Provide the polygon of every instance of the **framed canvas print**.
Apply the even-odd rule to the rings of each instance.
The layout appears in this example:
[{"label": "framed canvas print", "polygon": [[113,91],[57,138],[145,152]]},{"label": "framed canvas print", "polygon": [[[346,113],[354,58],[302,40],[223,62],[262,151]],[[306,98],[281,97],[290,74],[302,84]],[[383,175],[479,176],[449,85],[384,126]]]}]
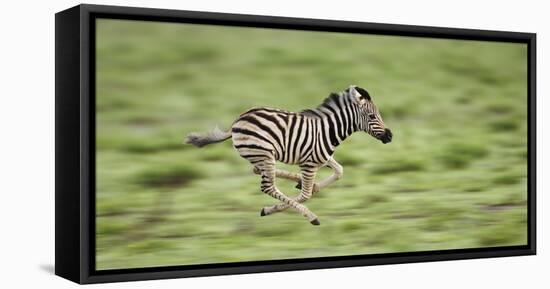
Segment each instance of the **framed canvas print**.
[{"label": "framed canvas print", "polygon": [[524,33],[214,13],[91,5],[80,5],[56,14],[56,274],[79,283],[89,283],[401,263],[535,254],[535,33]]}]

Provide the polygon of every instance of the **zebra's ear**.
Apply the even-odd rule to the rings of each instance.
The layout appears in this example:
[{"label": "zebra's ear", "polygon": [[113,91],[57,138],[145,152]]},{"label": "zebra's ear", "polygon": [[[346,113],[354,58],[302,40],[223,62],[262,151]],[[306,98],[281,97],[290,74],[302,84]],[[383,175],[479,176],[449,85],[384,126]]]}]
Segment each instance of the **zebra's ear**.
[{"label": "zebra's ear", "polygon": [[356,86],[355,89],[361,96],[360,97],[360,98],[367,99],[369,101],[371,101],[371,98],[368,92],[364,89],[360,87]]}]

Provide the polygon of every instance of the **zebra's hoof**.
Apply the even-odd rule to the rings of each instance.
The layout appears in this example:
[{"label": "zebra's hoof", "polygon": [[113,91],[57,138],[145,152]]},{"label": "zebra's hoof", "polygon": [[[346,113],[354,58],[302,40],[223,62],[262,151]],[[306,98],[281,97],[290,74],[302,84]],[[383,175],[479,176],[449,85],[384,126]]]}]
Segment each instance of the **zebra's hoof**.
[{"label": "zebra's hoof", "polygon": [[301,181],[299,181],[297,185],[294,187],[301,190],[302,186]]},{"label": "zebra's hoof", "polygon": [[263,207],[260,213],[260,216],[266,216],[267,215],[265,211],[265,207],[264,209]]},{"label": "zebra's hoof", "polygon": [[320,225],[320,223],[318,219],[315,219],[309,222],[313,225]]}]

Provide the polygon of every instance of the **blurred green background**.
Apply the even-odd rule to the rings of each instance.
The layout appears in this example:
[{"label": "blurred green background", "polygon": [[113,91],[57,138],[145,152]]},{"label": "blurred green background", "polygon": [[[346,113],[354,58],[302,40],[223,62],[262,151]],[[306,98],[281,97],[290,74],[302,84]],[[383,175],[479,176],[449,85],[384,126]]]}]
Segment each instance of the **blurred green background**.
[{"label": "blurred green background", "polygon": [[[507,43],[329,33],[99,19],[97,23],[97,190],[96,194],[97,234],[96,262],[98,270],[105,269],[245,261],[514,245],[526,244],[527,144],[527,54],[526,45]],[[306,205],[319,216],[322,226],[313,226],[293,210],[266,217],[259,217],[261,207],[277,203],[275,199],[260,193],[258,176],[253,174],[249,163],[235,152],[230,141],[200,149],[181,143],[187,133],[211,130],[216,125],[226,129],[240,113],[253,106],[268,106],[294,111],[317,106],[330,92],[343,90],[352,83],[368,89],[394,136],[394,142],[384,145],[364,133],[355,133],[336,150],[335,157],[344,167],[344,177],[311,199]],[[295,183],[280,179],[278,186],[288,195],[296,195]],[[331,169],[323,168],[319,177],[329,176]],[[280,167],[297,172],[297,167]]]}]

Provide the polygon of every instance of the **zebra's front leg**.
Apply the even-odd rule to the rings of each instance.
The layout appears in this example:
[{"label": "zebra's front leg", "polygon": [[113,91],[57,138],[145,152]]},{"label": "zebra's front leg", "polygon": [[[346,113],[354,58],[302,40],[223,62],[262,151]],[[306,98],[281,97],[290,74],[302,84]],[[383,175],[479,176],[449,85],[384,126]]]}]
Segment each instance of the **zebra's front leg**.
[{"label": "zebra's front leg", "polygon": [[[275,172],[277,178],[282,178],[298,182],[302,181],[299,174],[286,171],[278,169],[276,169]],[[254,173],[260,175],[261,173],[259,168],[255,167],[254,166],[253,171]]]},{"label": "zebra's front leg", "polygon": [[[314,180],[318,169],[317,167],[311,167],[302,167],[301,174],[302,185],[300,195],[293,199],[299,203],[303,203],[309,199],[310,199],[313,193]],[[262,216],[268,215],[282,211],[288,209],[289,205],[285,203],[281,203],[272,206],[264,207],[261,212]],[[317,224],[312,222],[312,224],[316,225],[320,224],[317,220]]]},{"label": "zebra's front leg", "polygon": [[[281,178],[282,178],[294,181],[298,183],[295,187],[298,189],[302,189],[301,183],[301,179],[300,174],[290,172],[282,170],[277,169],[276,172],[276,177]],[[318,184],[314,182],[312,192],[313,194],[318,193],[320,189]],[[254,173],[259,175],[260,174],[260,170],[256,167],[254,167],[253,170]]]},{"label": "zebra's front leg", "polygon": [[325,187],[342,178],[343,174],[343,167],[337,162],[332,158],[330,158],[326,165],[332,168],[334,173],[327,178],[319,183],[318,186],[319,190]]},{"label": "zebra's front leg", "polygon": [[[330,158],[325,165],[333,169],[333,174],[328,177],[324,180],[318,183],[314,183],[313,188],[313,194],[317,193],[318,192],[323,188],[342,178],[343,174],[343,167],[337,162],[332,158]],[[296,188],[301,189],[301,183],[300,181],[296,187]]]},{"label": "zebra's front leg", "polygon": [[[309,220],[311,224],[316,225],[320,224],[316,215],[313,213],[305,206],[296,200],[285,195],[275,186],[275,166],[274,161],[266,161],[258,167],[261,172],[261,190],[265,193],[279,200],[288,207],[292,207]],[[272,212],[266,212],[264,207],[261,212],[262,216],[270,214]],[[302,177],[304,176],[302,173]],[[312,183],[312,179],[310,182]]]}]

